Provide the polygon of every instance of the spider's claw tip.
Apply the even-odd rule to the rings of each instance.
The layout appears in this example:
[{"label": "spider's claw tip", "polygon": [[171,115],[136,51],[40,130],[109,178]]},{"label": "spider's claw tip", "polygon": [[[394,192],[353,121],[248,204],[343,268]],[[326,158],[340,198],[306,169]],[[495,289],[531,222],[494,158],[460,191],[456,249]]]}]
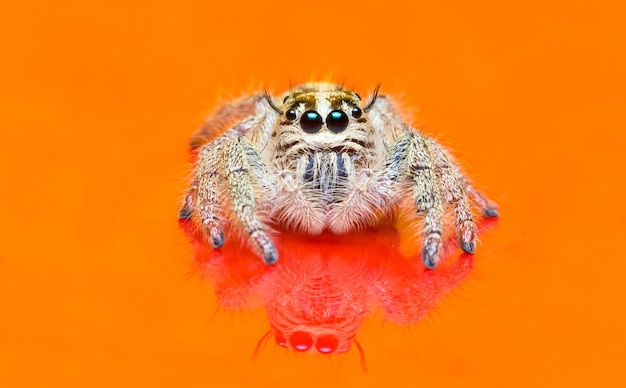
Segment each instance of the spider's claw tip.
[{"label": "spider's claw tip", "polygon": [[483,214],[488,217],[499,217],[500,213],[499,214],[499,209],[496,207],[489,207],[483,210]]},{"label": "spider's claw tip", "polygon": [[435,269],[436,266],[438,262],[438,255],[429,250],[424,248],[423,250],[422,248],[422,260],[425,266],[429,269]]},{"label": "spider's claw tip", "polygon": [[273,249],[269,250],[264,253],[264,262],[269,265],[275,264],[277,262],[278,258],[278,253]]},{"label": "spider's claw tip", "polygon": [[178,218],[179,220],[183,220],[191,218],[193,214],[193,211],[190,209],[186,207],[184,207],[179,211]]},{"label": "spider's claw tip", "polygon": [[210,233],[210,241],[213,248],[220,248],[224,243],[224,235],[223,231],[216,229],[212,229]]},{"label": "spider's claw tip", "polygon": [[422,259],[425,266],[430,269],[434,269],[439,261],[439,256],[441,245],[441,239],[439,234],[434,234],[429,236],[425,239],[423,247],[421,251]]},{"label": "spider's claw tip", "polygon": [[465,252],[469,254],[474,254],[476,245],[474,241],[466,242],[461,241],[460,243],[461,249]]}]

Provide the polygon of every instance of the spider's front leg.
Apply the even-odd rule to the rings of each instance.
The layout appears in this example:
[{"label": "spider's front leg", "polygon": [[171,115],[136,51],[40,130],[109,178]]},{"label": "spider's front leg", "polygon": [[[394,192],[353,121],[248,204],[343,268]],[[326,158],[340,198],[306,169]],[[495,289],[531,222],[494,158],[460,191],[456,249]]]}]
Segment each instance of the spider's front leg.
[{"label": "spider's front leg", "polygon": [[262,160],[260,155],[250,142],[245,137],[237,137],[226,144],[223,155],[227,188],[233,212],[236,217],[240,222],[244,230],[251,240],[254,247],[260,254],[266,264],[274,264],[278,258],[278,253],[268,233],[268,227],[262,222],[263,218],[261,199],[274,196],[263,189],[269,186],[262,181],[272,176],[268,168]]},{"label": "spider's front leg", "polygon": [[455,223],[460,245],[463,250],[468,253],[473,254],[476,246],[477,225],[474,221],[469,197],[473,198],[483,214],[488,217],[499,217],[499,211],[496,203],[486,198],[470,184],[468,178],[462,173],[461,169],[450,154],[439,144],[430,138],[425,137],[425,141],[428,148],[436,170],[443,197],[448,204],[452,207],[455,217]]},{"label": "spider's front leg", "polygon": [[201,226],[204,232],[208,237],[213,248],[218,248],[222,246],[224,242],[224,216],[221,210],[221,198],[219,185],[220,175],[218,168],[220,164],[221,155],[224,147],[221,143],[206,145],[202,150],[199,156],[199,166],[197,174],[193,181],[181,212],[188,208],[193,208],[189,205],[195,200]]},{"label": "spider's front leg", "polygon": [[421,255],[425,266],[432,269],[437,265],[442,245],[443,219],[444,212],[440,189],[433,163],[426,144],[426,139],[419,133],[412,130],[409,134],[410,143],[407,150],[408,168],[412,195],[417,211],[425,215],[423,229],[424,237]]},{"label": "spider's front leg", "polygon": [[391,146],[381,178],[378,185],[380,193],[388,197],[394,193],[395,182],[401,181],[402,176],[408,176],[411,193],[417,211],[424,215],[422,257],[425,266],[432,269],[437,265],[442,245],[444,202],[452,208],[455,218],[455,223],[461,249],[473,255],[476,244],[477,227],[472,213],[468,195],[474,196],[484,214],[491,217],[497,217],[497,205],[484,197],[470,185],[458,166],[445,150],[433,140],[413,130],[408,131]]},{"label": "spider's front leg", "polygon": [[220,181],[222,180],[221,170],[222,156],[226,144],[232,139],[247,133],[263,121],[263,117],[258,118],[254,117],[243,121],[230,129],[213,141],[204,145],[199,152],[197,166],[194,178],[183,201],[183,205],[179,212],[178,219],[190,219],[197,212],[201,227],[205,234],[209,237],[209,241],[214,248],[220,248],[224,242],[224,216],[221,209],[222,205]]},{"label": "spider's front leg", "polygon": [[403,182],[408,182],[408,189],[417,211],[424,216],[423,233],[423,243],[421,253],[425,266],[432,269],[438,264],[440,250],[442,246],[443,218],[443,206],[440,191],[432,162],[427,150],[423,136],[409,128],[389,147],[389,151],[385,160],[385,164],[378,177],[376,186],[381,196],[390,204],[395,203],[407,188]]},{"label": "spider's front leg", "polygon": [[[219,155],[224,144],[229,140],[237,136],[243,136],[260,123],[264,118],[263,114],[267,107],[260,108],[259,103],[264,96],[258,94],[249,97],[234,101],[222,107],[203,124],[192,137],[189,144],[192,155],[198,153],[197,158],[199,167],[188,190],[178,215],[179,220],[189,219],[193,217],[196,200],[201,186],[206,186],[209,192],[204,194],[210,209],[205,209],[205,219],[212,218],[210,229],[210,239],[213,246],[217,248],[223,244],[223,232],[218,228],[223,222],[219,213],[219,194],[217,190],[217,182],[219,178],[216,174],[216,168],[219,164]],[[238,123],[220,135],[219,131],[226,126],[234,122]]]}]

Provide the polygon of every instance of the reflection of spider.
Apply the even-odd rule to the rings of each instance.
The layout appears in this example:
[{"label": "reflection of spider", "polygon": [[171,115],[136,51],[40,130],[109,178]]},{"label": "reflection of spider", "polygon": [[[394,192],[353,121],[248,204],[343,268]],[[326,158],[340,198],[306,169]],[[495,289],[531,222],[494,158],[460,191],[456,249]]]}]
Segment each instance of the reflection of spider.
[{"label": "reflection of spider", "polygon": [[[358,94],[333,84],[316,83],[303,85],[286,92],[277,104],[268,94],[258,94],[226,105],[196,133],[191,143],[192,150],[197,151],[197,163],[194,177],[179,215],[180,219],[193,218],[215,249],[224,245],[224,230],[227,223],[240,228],[266,263],[271,264],[277,261],[278,255],[271,235],[272,227],[316,235],[326,230],[336,234],[344,234],[370,226],[401,220],[423,223],[422,260],[427,267],[434,268],[438,262],[444,233],[447,228],[446,214],[454,214],[453,220],[461,248],[467,253],[474,253],[477,230],[471,207],[476,206],[487,216],[494,217],[498,215],[497,207],[472,187],[451,156],[442,146],[411,127],[402,120],[390,100],[375,93],[367,105],[363,105]],[[227,123],[234,125],[221,134],[214,133]]]}]

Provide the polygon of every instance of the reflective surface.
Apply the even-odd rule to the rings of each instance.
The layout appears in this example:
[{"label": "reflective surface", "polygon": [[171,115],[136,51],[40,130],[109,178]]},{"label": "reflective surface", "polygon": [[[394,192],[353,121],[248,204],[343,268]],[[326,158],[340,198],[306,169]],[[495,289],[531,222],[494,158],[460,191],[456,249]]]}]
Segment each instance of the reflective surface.
[{"label": "reflective surface", "polygon": [[343,353],[349,351],[365,317],[377,313],[391,322],[406,325],[415,324],[425,317],[445,295],[467,278],[474,264],[473,256],[465,254],[459,257],[454,241],[448,242],[447,254],[435,271],[425,268],[419,254],[403,254],[401,237],[393,227],[382,227],[366,230],[351,236],[338,236],[327,233],[317,236],[301,236],[283,232],[274,236],[280,259],[275,265],[267,266],[246,244],[239,241],[235,232],[227,231],[228,238],[222,249],[214,250],[189,220],[181,220],[180,225],[191,238],[195,260],[202,278],[212,283],[219,305],[226,309],[249,309],[260,307],[264,309],[277,344],[292,350],[315,353]]},{"label": "reflective surface", "polygon": [[[411,2],[307,2],[306,26],[293,2],[215,2],[207,1],[151,2],[69,1],[64,2],[6,1],[0,13],[0,134],[0,215],[0,386],[288,386],[292,387],[347,386],[623,386],[626,339],[623,238],[626,227],[625,182],[624,41],[623,2]],[[380,81],[382,93],[400,95],[414,122],[451,147],[479,188],[499,203],[503,215],[494,232],[482,234],[471,275],[424,319],[408,329],[378,318],[364,318],[357,337],[364,350],[369,372],[363,375],[357,351],[324,357],[285,350],[269,337],[253,363],[249,357],[270,324],[264,309],[230,311],[220,308],[208,281],[203,281],[193,262],[193,251],[175,219],[189,173],[187,143],[205,115],[222,101],[262,88],[278,93],[293,84],[328,76],[353,88],[365,99]],[[305,50],[321,52],[341,44],[341,56],[287,55]],[[329,18],[329,10],[351,18]]]}]

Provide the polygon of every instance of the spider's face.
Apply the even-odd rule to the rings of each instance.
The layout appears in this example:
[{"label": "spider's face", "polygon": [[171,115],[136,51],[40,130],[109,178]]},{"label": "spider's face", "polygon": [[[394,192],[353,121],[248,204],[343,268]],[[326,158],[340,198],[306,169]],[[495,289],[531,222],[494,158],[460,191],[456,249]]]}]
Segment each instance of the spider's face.
[{"label": "spider's face", "polygon": [[364,111],[359,95],[351,91],[343,89],[331,84],[320,83],[322,84],[309,84],[292,90],[283,97],[282,116],[279,120],[277,131],[279,135],[300,133],[303,141],[310,142],[321,148],[330,148],[350,137],[353,132],[363,129],[367,122],[367,115]]}]

